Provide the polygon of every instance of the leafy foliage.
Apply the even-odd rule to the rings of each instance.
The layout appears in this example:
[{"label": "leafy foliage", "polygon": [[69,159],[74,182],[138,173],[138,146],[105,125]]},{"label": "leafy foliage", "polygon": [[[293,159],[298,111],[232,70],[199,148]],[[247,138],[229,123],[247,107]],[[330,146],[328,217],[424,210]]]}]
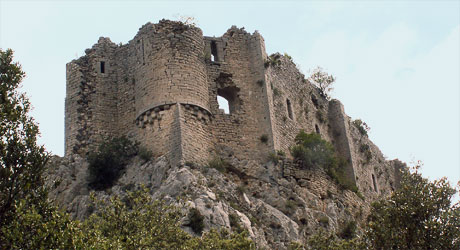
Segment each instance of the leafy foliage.
[{"label": "leafy foliage", "polygon": [[460,249],[460,202],[451,206],[451,200],[456,191],[449,184],[446,178],[431,182],[421,176],[417,169],[414,173],[403,172],[401,188],[394,192],[389,200],[382,200],[373,204],[368,227],[367,238],[371,247],[375,249]]},{"label": "leafy foliage", "polygon": [[195,208],[191,208],[189,212],[189,218],[190,222],[189,222],[188,226],[190,226],[195,233],[200,234],[201,234],[204,228],[204,216],[201,214],[199,210]]},{"label": "leafy foliage", "polygon": [[69,215],[50,204],[44,200],[40,201],[39,204],[28,199],[24,199],[17,202],[15,208],[15,219],[7,226],[1,228],[3,236],[1,239],[0,248],[3,249],[70,249],[75,246],[82,245],[80,238],[82,233],[78,227],[79,223],[70,219]]},{"label": "leafy foliage", "polygon": [[353,125],[357,127],[361,135],[368,136],[368,132],[370,129],[370,127],[364,122],[360,119],[357,119],[353,121]]},{"label": "leafy foliage", "polygon": [[[45,151],[44,146],[37,146],[37,137],[39,133],[38,127],[33,118],[28,115],[31,105],[24,93],[18,93],[18,89],[25,74],[18,63],[13,63],[13,51],[9,49],[5,51],[0,49],[0,227],[6,226],[14,220],[16,216],[16,204],[21,200],[26,198],[33,202],[37,203],[46,198],[46,192],[43,188],[44,181],[42,175],[49,156]],[[3,242],[1,233],[0,235],[0,242]]]},{"label": "leafy foliage", "polygon": [[209,168],[214,168],[220,172],[222,173],[227,171],[227,167],[228,168],[230,164],[226,161],[220,157],[219,156],[215,156],[209,160],[208,165]]},{"label": "leafy foliage", "polygon": [[345,240],[337,238],[336,234],[331,233],[327,233],[323,230],[320,230],[318,233],[312,236],[308,239],[308,243],[309,249],[322,250],[348,250],[367,249],[363,242],[356,238],[349,240]]},{"label": "leafy foliage", "polygon": [[302,129],[295,138],[295,144],[291,149],[291,153],[295,159],[299,160],[304,168],[321,167],[326,168],[336,163],[334,147],[328,142],[322,139],[319,134],[313,133],[307,134]]},{"label": "leafy foliage", "polygon": [[330,99],[329,93],[333,90],[332,84],[335,82],[336,78],[323,71],[322,67],[318,67],[313,70],[313,71],[309,78],[309,81],[313,84],[319,88],[321,96],[322,96],[327,99]]},{"label": "leafy foliage", "polygon": [[107,140],[101,143],[96,151],[92,152],[88,155],[89,169],[89,186],[96,190],[102,190],[111,187],[120,176],[122,171],[129,160],[129,159],[137,154],[139,149],[138,144],[131,141],[123,135],[122,137],[118,137]]}]

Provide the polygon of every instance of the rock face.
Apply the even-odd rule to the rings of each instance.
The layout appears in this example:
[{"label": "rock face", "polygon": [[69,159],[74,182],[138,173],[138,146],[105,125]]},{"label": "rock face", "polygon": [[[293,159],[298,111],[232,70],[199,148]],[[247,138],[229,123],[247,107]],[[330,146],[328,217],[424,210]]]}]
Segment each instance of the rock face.
[{"label": "rock face", "polygon": [[[285,249],[293,241],[302,242],[320,227],[339,232],[348,221],[362,222],[369,210],[369,204],[372,197],[359,197],[356,193],[342,189],[327,176],[322,169],[304,170],[288,159],[282,159],[277,162],[268,161],[264,164],[246,160],[240,161],[234,157],[223,158],[229,165],[224,169],[218,170],[208,166],[198,166],[194,164],[171,165],[165,156],[153,160],[147,161],[134,157],[114,186],[104,191],[96,191],[96,196],[101,198],[113,195],[121,195],[130,190],[134,190],[142,185],[148,188],[155,199],[161,199],[171,204],[179,205],[183,208],[197,208],[204,217],[205,231],[215,227],[232,229],[230,217],[237,218],[237,224],[248,230],[251,238],[261,247],[267,247],[271,249]],[[53,157],[49,164],[48,180],[51,187],[50,197],[62,206],[76,218],[82,220],[89,216],[92,211],[90,204],[87,176],[88,162],[77,154],[67,158]],[[187,225],[187,216],[184,216],[183,225]],[[185,230],[193,234],[191,229],[185,226]],[[181,203],[177,204],[178,197],[182,197]],[[189,209],[184,209],[185,214]],[[227,151],[221,155],[227,155]]]}]

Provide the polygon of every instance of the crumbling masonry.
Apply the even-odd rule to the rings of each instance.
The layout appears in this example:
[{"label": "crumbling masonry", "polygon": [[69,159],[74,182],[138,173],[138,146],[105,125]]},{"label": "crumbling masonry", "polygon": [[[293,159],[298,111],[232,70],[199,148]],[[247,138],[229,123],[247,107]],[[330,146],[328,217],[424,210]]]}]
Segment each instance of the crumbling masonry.
[{"label": "crumbling masonry", "polygon": [[[156,155],[167,155],[172,165],[190,162],[204,164],[220,149],[224,148],[239,159],[267,159],[268,153],[280,150],[288,153],[299,130],[320,133],[323,138],[332,142],[340,154],[350,162],[347,174],[361,189],[377,192],[380,186],[387,189],[395,186],[397,163],[385,161],[379,150],[366,137],[359,134],[344,111],[342,104],[336,100],[329,101],[321,97],[317,89],[306,80],[289,57],[278,55],[271,58],[267,56],[263,37],[257,31],[250,35],[243,29],[233,27],[220,37],[205,37],[199,28],[177,22],[163,20],[156,24],[149,23],[141,27],[134,39],[123,45],[114,44],[107,38],[102,38],[90,49],[86,49],[86,55],[67,64],[67,90],[65,116],[65,154],[85,154],[91,145],[96,145],[102,138],[125,135],[138,141]],[[229,104],[230,114],[218,108],[217,96],[225,98]],[[372,154],[371,160],[363,155],[361,145],[367,145]]]}]

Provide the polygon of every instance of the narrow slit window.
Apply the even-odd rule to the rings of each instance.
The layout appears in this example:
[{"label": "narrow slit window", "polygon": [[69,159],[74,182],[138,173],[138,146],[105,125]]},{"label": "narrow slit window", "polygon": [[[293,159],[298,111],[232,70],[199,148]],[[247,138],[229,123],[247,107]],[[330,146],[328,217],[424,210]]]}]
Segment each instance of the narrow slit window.
[{"label": "narrow slit window", "polygon": [[293,119],[293,115],[292,110],[291,103],[289,99],[286,99],[287,109],[288,115],[291,120]]},{"label": "narrow slit window", "polygon": [[228,100],[221,96],[217,96],[218,103],[219,105],[219,109],[223,110],[225,114],[230,114],[229,105],[229,104]]},{"label": "narrow slit window", "polygon": [[374,174],[372,174],[372,179],[375,193],[376,192],[378,192],[378,190],[376,180]]},{"label": "narrow slit window", "polygon": [[101,73],[105,73],[105,63],[106,62],[102,61],[100,63],[100,71]]},{"label": "narrow slit window", "polygon": [[315,129],[317,134],[320,134],[320,130],[318,125],[316,123],[315,125]]},{"label": "narrow slit window", "polygon": [[217,46],[215,41],[211,41],[211,61],[218,61],[217,50]]}]

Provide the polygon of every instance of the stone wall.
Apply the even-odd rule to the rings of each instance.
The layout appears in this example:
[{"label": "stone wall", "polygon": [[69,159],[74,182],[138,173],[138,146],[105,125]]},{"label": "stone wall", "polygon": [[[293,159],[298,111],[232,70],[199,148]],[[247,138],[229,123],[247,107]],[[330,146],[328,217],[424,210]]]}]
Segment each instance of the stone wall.
[{"label": "stone wall", "polygon": [[[211,53],[214,60],[208,57],[207,64],[210,109],[214,116],[211,129],[215,144],[232,148],[236,156],[242,159],[259,159],[266,158],[267,154],[273,147],[270,119],[264,77],[263,59],[265,54],[264,41],[258,33],[250,34],[243,29],[232,27],[220,38],[205,37],[207,48],[205,53]],[[221,111],[217,102],[218,95],[223,97],[229,101],[230,114],[226,114]],[[268,139],[265,141],[260,139],[263,137]]]}]

